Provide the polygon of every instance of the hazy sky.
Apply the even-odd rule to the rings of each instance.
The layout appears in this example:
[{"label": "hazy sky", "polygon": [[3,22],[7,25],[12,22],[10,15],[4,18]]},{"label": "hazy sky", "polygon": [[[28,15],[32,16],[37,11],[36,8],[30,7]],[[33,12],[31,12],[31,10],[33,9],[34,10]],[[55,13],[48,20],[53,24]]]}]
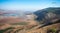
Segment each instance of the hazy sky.
[{"label": "hazy sky", "polygon": [[0,9],[4,9],[13,10],[36,10],[45,8],[50,7],[60,7],[60,0],[0,0]]}]

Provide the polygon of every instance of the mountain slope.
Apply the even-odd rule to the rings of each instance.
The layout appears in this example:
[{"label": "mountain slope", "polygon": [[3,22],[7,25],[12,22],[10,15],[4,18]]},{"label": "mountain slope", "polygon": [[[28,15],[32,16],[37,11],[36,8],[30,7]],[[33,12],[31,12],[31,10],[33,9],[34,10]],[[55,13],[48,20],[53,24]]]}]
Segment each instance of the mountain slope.
[{"label": "mountain slope", "polygon": [[50,22],[55,19],[60,19],[60,7],[49,7],[51,8],[47,8],[40,10],[39,10],[33,13],[38,17],[36,18],[34,19],[40,22],[41,21],[47,22]]}]

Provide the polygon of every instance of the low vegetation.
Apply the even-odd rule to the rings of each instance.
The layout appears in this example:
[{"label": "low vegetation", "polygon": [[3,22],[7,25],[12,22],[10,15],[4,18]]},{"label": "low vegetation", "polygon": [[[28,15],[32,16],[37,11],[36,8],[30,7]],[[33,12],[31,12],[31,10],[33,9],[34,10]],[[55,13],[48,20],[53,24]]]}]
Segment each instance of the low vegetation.
[{"label": "low vegetation", "polygon": [[20,22],[18,23],[12,23],[12,25],[28,25],[28,22]]}]

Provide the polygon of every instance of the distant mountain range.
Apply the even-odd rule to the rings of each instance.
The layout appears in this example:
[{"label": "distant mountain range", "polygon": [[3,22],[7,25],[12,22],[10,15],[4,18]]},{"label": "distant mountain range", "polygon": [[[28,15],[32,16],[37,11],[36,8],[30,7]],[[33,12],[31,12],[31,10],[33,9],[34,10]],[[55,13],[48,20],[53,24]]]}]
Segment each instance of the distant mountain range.
[{"label": "distant mountain range", "polygon": [[26,11],[26,12],[18,10],[4,10],[0,9],[0,23],[15,23],[24,22],[25,18],[27,14],[31,14],[33,12],[30,12]]},{"label": "distant mountain range", "polygon": [[27,14],[31,14],[33,12],[31,11],[27,11],[15,10],[6,10],[0,9],[0,16],[18,16],[22,17]]}]

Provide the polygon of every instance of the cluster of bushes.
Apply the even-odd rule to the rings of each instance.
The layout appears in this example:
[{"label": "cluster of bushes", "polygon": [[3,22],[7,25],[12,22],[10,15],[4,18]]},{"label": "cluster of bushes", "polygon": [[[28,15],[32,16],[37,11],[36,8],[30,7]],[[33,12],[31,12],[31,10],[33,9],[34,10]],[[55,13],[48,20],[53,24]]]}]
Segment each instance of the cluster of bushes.
[{"label": "cluster of bushes", "polygon": [[0,33],[2,33],[10,29],[14,29],[11,27],[8,28],[3,30],[0,30]]},{"label": "cluster of bushes", "polygon": [[54,28],[50,29],[46,32],[49,33],[59,33],[60,31],[60,30],[57,30]]}]

